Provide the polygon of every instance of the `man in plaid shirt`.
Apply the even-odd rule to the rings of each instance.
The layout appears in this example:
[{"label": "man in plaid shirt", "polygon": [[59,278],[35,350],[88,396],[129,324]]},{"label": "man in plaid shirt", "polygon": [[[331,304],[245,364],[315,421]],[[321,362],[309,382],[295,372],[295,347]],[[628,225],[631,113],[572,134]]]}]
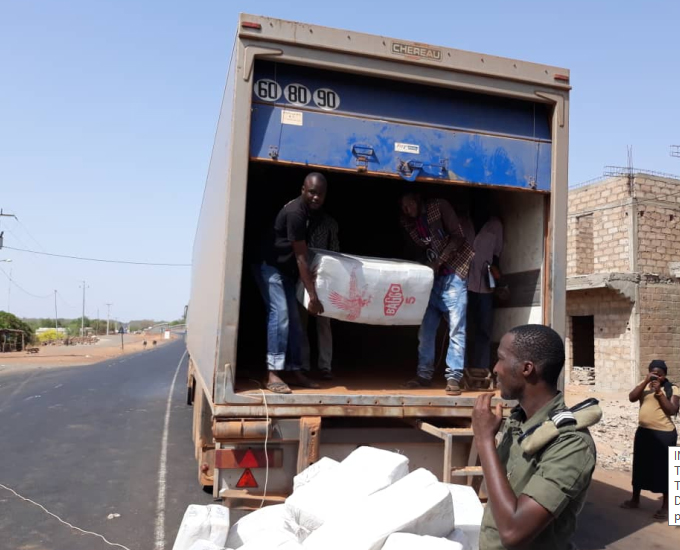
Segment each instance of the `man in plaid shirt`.
[{"label": "man in plaid shirt", "polygon": [[459,220],[452,206],[443,199],[423,200],[419,194],[407,193],[401,197],[401,224],[406,234],[406,241],[415,246],[421,261],[433,268],[435,279],[428,306],[419,331],[418,365],[417,376],[404,385],[408,388],[430,387],[435,367],[435,339],[442,315],[446,315],[449,322],[449,343],[446,361],[446,394],[451,395],[461,395],[460,383],[463,377],[466,331],[467,285],[468,272],[474,253],[464,234]]}]

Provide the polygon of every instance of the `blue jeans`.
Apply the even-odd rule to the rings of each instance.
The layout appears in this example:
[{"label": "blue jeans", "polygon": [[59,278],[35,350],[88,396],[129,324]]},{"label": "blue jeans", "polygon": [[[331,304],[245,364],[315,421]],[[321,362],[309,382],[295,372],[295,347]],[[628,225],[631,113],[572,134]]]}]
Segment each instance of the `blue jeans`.
[{"label": "blue jeans", "polygon": [[446,379],[452,381],[460,381],[463,376],[466,330],[467,288],[467,283],[457,275],[453,274],[435,278],[428,306],[419,331],[418,366],[417,373],[420,377],[431,380],[434,374],[435,366],[435,340],[442,316],[446,314],[449,324],[449,342],[446,361]]},{"label": "blue jeans", "polygon": [[252,267],[255,278],[264,300],[267,311],[267,366],[270,371],[300,370],[302,366],[302,349],[303,333],[297,303],[295,287],[295,281],[282,273],[275,267],[263,263]]}]

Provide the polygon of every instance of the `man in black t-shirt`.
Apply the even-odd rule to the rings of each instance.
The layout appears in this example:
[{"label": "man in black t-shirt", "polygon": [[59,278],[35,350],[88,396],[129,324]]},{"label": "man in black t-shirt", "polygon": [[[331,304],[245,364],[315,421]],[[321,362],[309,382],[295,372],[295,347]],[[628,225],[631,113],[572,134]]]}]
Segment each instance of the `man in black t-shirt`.
[{"label": "man in black t-shirt", "polygon": [[292,393],[289,387],[277,373],[290,370],[289,384],[310,388],[315,388],[319,386],[301,373],[303,332],[297,305],[295,286],[299,276],[310,297],[308,309],[312,315],[323,313],[323,307],[318,298],[308,263],[307,233],[310,222],[321,209],[326,198],[327,184],[325,177],[319,173],[310,173],[305,179],[300,196],[284,206],[275,219],[273,231],[265,243],[262,263],[254,267],[255,275],[267,309],[267,364],[269,372],[266,388],[275,393]]}]

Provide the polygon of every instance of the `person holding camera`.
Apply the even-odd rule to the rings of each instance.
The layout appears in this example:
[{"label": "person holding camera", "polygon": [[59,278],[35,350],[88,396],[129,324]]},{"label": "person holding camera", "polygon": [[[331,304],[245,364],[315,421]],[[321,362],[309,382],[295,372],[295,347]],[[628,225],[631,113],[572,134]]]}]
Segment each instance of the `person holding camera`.
[{"label": "person holding camera", "polygon": [[633,490],[632,499],[625,501],[620,507],[630,509],[639,508],[641,491],[646,490],[664,495],[661,508],[654,514],[654,518],[660,520],[668,520],[668,448],[677,445],[677,431],[672,418],[680,408],[680,389],[667,379],[667,366],[663,360],[653,360],[649,366],[649,371],[645,379],[630,392],[629,401],[640,403],[639,422],[634,441],[633,470],[632,482]]}]

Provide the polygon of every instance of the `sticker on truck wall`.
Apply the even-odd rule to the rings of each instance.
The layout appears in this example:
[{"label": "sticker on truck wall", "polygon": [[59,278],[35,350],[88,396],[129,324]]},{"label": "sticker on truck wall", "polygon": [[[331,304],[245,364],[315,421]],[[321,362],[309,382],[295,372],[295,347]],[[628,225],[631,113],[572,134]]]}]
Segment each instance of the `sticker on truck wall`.
[{"label": "sticker on truck wall", "polygon": [[282,93],[281,86],[275,81],[267,79],[260,79],[254,83],[254,91],[256,96],[262,101],[275,102],[280,98]]},{"label": "sticker on truck wall", "polygon": [[281,123],[283,124],[299,126],[303,126],[303,112],[283,109],[281,112]]},{"label": "sticker on truck wall", "polygon": [[327,88],[316,89],[313,96],[314,102],[319,108],[325,110],[336,110],[340,104],[340,97],[335,91]]},{"label": "sticker on truck wall", "polygon": [[391,48],[392,53],[398,55],[418,60],[423,59],[437,61],[442,61],[443,53],[441,49],[437,49],[422,45],[397,42],[392,42]]},{"label": "sticker on truck wall", "polygon": [[293,83],[286,86],[284,90],[284,98],[291,104],[301,106],[305,106],[310,102],[312,95],[309,89],[304,85],[297,83]]},{"label": "sticker on truck wall", "polygon": [[400,152],[416,154],[420,154],[420,149],[419,145],[405,143],[395,142],[395,151]]}]

